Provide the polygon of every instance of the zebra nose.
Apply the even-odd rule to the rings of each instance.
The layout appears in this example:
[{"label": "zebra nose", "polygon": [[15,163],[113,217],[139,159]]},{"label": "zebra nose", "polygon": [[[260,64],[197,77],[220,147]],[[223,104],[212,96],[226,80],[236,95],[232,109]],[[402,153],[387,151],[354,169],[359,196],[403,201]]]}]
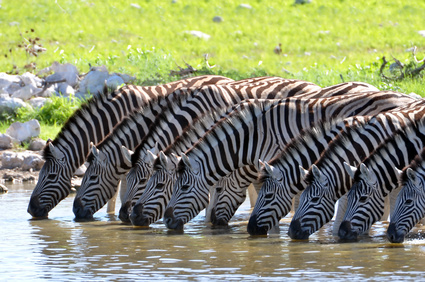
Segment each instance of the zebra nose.
[{"label": "zebra nose", "polygon": [[80,198],[75,198],[73,205],[73,212],[77,220],[78,219],[91,219],[93,218],[93,214],[88,208],[84,207],[84,206]]},{"label": "zebra nose", "polygon": [[250,235],[267,235],[267,232],[268,230],[266,226],[258,226],[257,217],[257,215],[253,214],[250,218],[248,223],[247,230]]},{"label": "zebra nose", "polygon": [[133,208],[131,213],[130,216],[131,223],[135,226],[149,226],[149,224],[146,219],[143,215],[143,207],[145,207],[141,204],[136,204]]},{"label": "zebra nose", "polygon": [[358,235],[357,232],[353,231],[352,226],[350,221],[343,221],[340,226],[339,230],[338,231],[338,235],[341,239],[348,240],[356,240]]},{"label": "zebra nose", "polygon": [[130,223],[130,215],[132,211],[132,206],[130,201],[126,201],[121,207],[119,211],[119,218],[122,222],[126,223]]},{"label": "zebra nose", "polygon": [[35,218],[47,218],[48,214],[48,209],[40,204],[39,196],[38,195],[36,196],[31,197],[28,207],[27,212],[33,216]]},{"label": "zebra nose", "polygon": [[217,219],[216,210],[214,207],[211,212],[211,222],[214,226],[219,227],[226,227],[228,226],[228,222],[223,218],[222,217],[218,218]]},{"label": "zebra nose", "polygon": [[397,224],[391,223],[390,223],[387,230],[387,238],[390,242],[395,243],[402,243],[404,240],[404,233],[400,231],[397,230],[396,225]]},{"label": "zebra nose", "polygon": [[298,219],[293,219],[290,224],[288,232],[288,236],[289,235],[291,239],[295,239],[304,240],[308,239],[309,235],[310,234],[306,231],[303,231],[301,223],[302,222]]}]

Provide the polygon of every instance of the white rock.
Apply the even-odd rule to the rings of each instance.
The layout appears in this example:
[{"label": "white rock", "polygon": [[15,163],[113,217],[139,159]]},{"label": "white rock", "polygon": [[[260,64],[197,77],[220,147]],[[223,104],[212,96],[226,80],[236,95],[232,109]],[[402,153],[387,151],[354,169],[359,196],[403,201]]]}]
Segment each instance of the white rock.
[{"label": "white rock", "polygon": [[59,83],[56,90],[61,94],[66,97],[70,95],[74,95],[75,93],[75,89],[73,87],[66,83]]},{"label": "white rock", "polygon": [[42,79],[41,79],[33,74],[28,72],[25,73],[19,76],[21,80],[24,84],[25,85],[32,85],[36,87],[41,87],[42,85]]},{"label": "white rock", "polygon": [[137,9],[141,9],[141,6],[135,3],[131,3],[130,6]]},{"label": "white rock", "polygon": [[24,170],[28,170],[27,171],[31,169],[38,170],[40,170],[45,162],[40,155],[30,154],[32,155],[24,155],[24,159],[21,167],[23,171]]},{"label": "white rock", "polygon": [[46,82],[53,82],[63,80],[65,79],[67,84],[72,85],[70,86],[75,87],[78,83],[79,79],[79,75],[78,70],[75,66],[69,63],[65,64],[61,64],[57,62],[54,62],[51,67],[50,69],[54,71],[54,74],[51,75],[45,78]]},{"label": "white rock", "polygon": [[188,33],[195,37],[200,38],[206,40],[208,40],[211,36],[205,33],[204,33],[200,31],[193,30],[189,31],[186,31],[186,33]]},{"label": "white rock", "polygon": [[0,136],[0,149],[2,150],[7,149],[11,149],[13,147],[12,138],[12,137],[6,134],[1,133]]},{"label": "white rock", "polygon": [[28,147],[28,150],[33,151],[41,151],[44,147],[46,145],[46,141],[40,138],[36,138],[32,139]]},{"label": "white rock", "polygon": [[13,138],[17,139],[21,142],[25,141],[29,141],[30,138],[39,136],[40,132],[40,125],[38,121],[34,119],[24,123],[18,122],[13,123],[6,131],[6,134],[10,135]]},{"label": "white rock", "polygon": [[248,4],[241,4],[237,7],[247,9],[252,9],[252,6]]},{"label": "white rock", "polygon": [[44,106],[44,105],[47,101],[47,99],[43,97],[37,97],[33,98],[27,101],[33,108],[40,108]]},{"label": "white rock", "polygon": [[1,115],[5,113],[11,114],[12,113],[18,108],[23,107],[30,107],[30,105],[26,103],[21,99],[17,98],[12,98],[7,94],[4,94],[0,95],[0,115]]},{"label": "white rock", "polygon": [[98,93],[102,93],[103,91],[104,86],[105,82],[108,78],[109,74],[106,68],[107,67],[101,66],[103,67],[93,67],[91,70],[84,78],[80,83],[79,90],[78,92],[85,94],[88,93],[93,94]]},{"label": "white rock", "polygon": [[6,88],[5,89],[7,92],[8,93],[11,95],[22,88],[22,87],[19,83],[13,82],[15,83],[12,83]]},{"label": "white rock", "polygon": [[17,167],[21,167],[23,163],[24,159],[24,157],[22,153],[8,152],[4,152],[2,156],[2,169],[12,169]]},{"label": "white rock", "polygon": [[75,172],[74,175],[80,177],[84,176],[85,172],[86,172],[87,168],[85,164],[84,164],[78,168]]},{"label": "white rock", "polygon": [[421,30],[417,32],[422,36],[425,37],[425,30]]},{"label": "white rock", "polygon": [[123,84],[124,84],[124,81],[120,76],[116,75],[112,75],[110,76],[109,76],[106,82],[107,87],[114,90],[116,89]]},{"label": "white rock", "polygon": [[422,99],[423,97],[418,94],[417,94],[413,92],[412,92],[408,94],[410,96],[417,99]]},{"label": "white rock", "polygon": [[39,97],[48,97],[57,96],[60,94],[54,89],[56,89],[56,85],[52,85],[52,86],[46,89],[38,94]]},{"label": "white rock", "polygon": [[19,76],[15,75],[10,75],[3,72],[1,73],[0,74],[0,87],[1,89],[5,89],[9,87],[10,84],[15,83],[19,83],[20,81]]},{"label": "white rock", "polygon": [[126,84],[136,79],[136,77],[128,75],[129,74],[113,73],[113,75],[117,75],[121,77]]},{"label": "white rock", "polygon": [[13,93],[11,97],[14,98],[18,98],[23,100],[24,101],[29,100],[31,97],[36,96],[43,90],[40,88],[38,88],[31,84],[30,84],[23,87],[17,91]]}]

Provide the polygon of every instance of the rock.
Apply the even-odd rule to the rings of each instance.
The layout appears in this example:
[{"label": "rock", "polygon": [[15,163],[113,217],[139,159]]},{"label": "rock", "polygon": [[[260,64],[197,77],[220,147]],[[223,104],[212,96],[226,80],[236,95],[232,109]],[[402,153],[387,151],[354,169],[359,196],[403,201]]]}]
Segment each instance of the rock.
[{"label": "rock", "polygon": [[4,169],[11,169],[19,167],[21,167],[23,163],[24,159],[24,157],[22,153],[6,152],[2,154],[2,164],[1,168]]},{"label": "rock", "polygon": [[44,164],[45,162],[40,155],[33,155],[35,154],[28,155],[28,154],[24,156],[24,158],[21,169],[25,171],[28,171],[32,169],[35,170],[40,170]]},{"label": "rock", "polygon": [[113,75],[117,75],[123,79],[124,83],[126,83],[126,84],[130,82],[135,80],[136,78],[136,77],[125,74],[118,73],[114,73]]},{"label": "rock", "polygon": [[93,94],[98,93],[102,93],[105,82],[108,78],[109,74],[107,69],[105,69],[107,68],[103,66],[101,67],[93,67],[80,83],[79,89],[78,93],[86,94],[88,93]]},{"label": "rock", "polygon": [[71,87],[75,87],[78,83],[79,79],[79,73],[77,68],[73,65],[69,63],[65,64],[61,64],[57,62],[54,62],[51,67],[51,70],[55,71],[54,72],[54,74],[50,76],[46,77],[46,82],[49,82],[63,80],[65,79],[67,84],[71,86]]},{"label": "rock", "polygon": [[248,4],[241,4],[237,7],[239,8],[248,9],[252,9],[252,6]]},{"label": "rock", "polygon": [[135,3],[131,3],[130,6],[137,9],[141,9],[141,6]]},{"label": "rock", "polygon": [[40,108],[44,106],[44,105],[47,101],[47,99],[42,97],[37,97],[33,98],[27,101],[33,108]]},{"label": "rock", "polygon": [[106,82],[107,87],[114,90],[116,89],[123,84],[124,84],[124,81],[120,76],[116,75],[112,75],[110,76],[109,76]]},{"label": "rock", "polygon": [[412,92],[408,94],[410,96],[417,99],[422,99],[422,95],[421,97],[420,95],[413,92]]},{"label": "rock", "polygon": [[30,107],[30,105],[26,103],[21,99],[17,98],[12,98],[7,94],[3,94],[1,95],[0,96],[0,115],[7,114],[11,114],[16,111],[17,108],[24,107]]},{"label": "rock", "polygon": [[1,73],[0,74],[0,89],[6,89],[13,83],[14,83],[18,84],[20,81],[19,77],[15,75],[10,75],[3,72]]},{"label": "rock", "polygon": [[223,18],[220,16],[216,16],[213,18],[213,22],[214,22],[218,23],[223,22]]},{"label": "rock", "polygon": [[75,172],[74,175],[80,177],[84,176],[85,172],[86,172],[87,168],[85,164],[84,164],[78,168]]},{"label": "rock", "polygon": [[41,87],[43,82],[40,78],[33,74],[28,72],[27,72],[23,74],[19,76],[19,77],[25,86],[32,85],[35,87]]},{"label": "rock", "polygon": [[31,140],[29,146],[28,145],[28,150],[33,151],[41,151],[44,147],[46,145],[46,141],[40,138],[35,138]]},{"label": "rock", "polygon": [[422,36],[425,37],[425,30],[421,30],[417,32]]},{"label": "rock", "polygon": [[6,131],[6,135],[7,134],[21,142],[28,141],[33,137],[35,137],[39,136],[40,132],[40,125],[38,121],[34,119],[24,123],[18,122],[13,123]]},{"label": "rock", "polygon": [[1,135],[0,133],[0,148],[1,150],[10,149],[13,147],[12,138],[11,136],[2,133]]},{"label": "rock", "polygon": [[24,101],[29,100],[31,97],[36,96],[43,90],[40,88],[38,88],[31,84],[30,84],[23,87],[17,91],[13,93],[11,97],[14,98],[18,98],[23,100]]},{"label": "rock", "polygon": [[59,96],[59,93],[55,90],[56,88],[56,84],[55,84],[41,92],[38,96],[41,97],[46,97]]},{"label": "rock", "polygon": [[0,183],[0,193],[7,193],[8,192],[8,188],[4,185]]},{"label": "rock", "polygon": [[295,0],[295,3],[293,4],[308,4],[312,2],[312,0]]},{"label": "rock", "polygon": [[6,89],[7,93],[11,95],[23,87],[19,83],[13,82],[15,83],[11,83],[8,87],[4,89],[5,91]]},{"label": "rock", "polygon": [[188,33],[195,37],[200,38],[206,40],[208,40],[211,36],[205,33],[204,33],[200,31],[193,30],[189,31],[186,31],[186,33]]},{"label": "rock", "polygon": [[57,86],[56,91],[63,96],[67,97],[75,94],[75,92],[74,88],[65,82],[63,83],[59,83]]}]

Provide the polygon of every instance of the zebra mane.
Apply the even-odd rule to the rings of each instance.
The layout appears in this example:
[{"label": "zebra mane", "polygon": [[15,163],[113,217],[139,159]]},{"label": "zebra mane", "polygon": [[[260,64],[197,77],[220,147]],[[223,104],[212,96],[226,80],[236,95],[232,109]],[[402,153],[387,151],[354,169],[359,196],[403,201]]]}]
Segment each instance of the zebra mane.
[{"label": "zebra mane", "polygon": [[417,171],[420,169],[425,170],[425,149],[423,149],[411,162],[409,165],[404,168],[403,169],[401,174],[399,178],[399,184],[403,186],[407,183],[408,179],[407,173],[407,169],[410,168],[415,171]]},{"label": "zebra mane", "polygon": [[[71,127],[78,123],[79,119],[84,116],[91,114],[93,108],[100,104],[104,102],[111,93],[114,97],[119,95],[122,89],[118,89],[113,91],[104,84],[103,92],[101,93],[94,94],[91,98],[86,100],[68,119],[62,127],[60,132],[57,135],[53,141],[49,141],[55,146],[61,142],[60,141],[67,138],[65,135],[67,132],[71,130]],[[43,148],[42,155],[43,159],[47,159],[52,157],[48,144],[50,142],[46,142],[46,146]]]}]

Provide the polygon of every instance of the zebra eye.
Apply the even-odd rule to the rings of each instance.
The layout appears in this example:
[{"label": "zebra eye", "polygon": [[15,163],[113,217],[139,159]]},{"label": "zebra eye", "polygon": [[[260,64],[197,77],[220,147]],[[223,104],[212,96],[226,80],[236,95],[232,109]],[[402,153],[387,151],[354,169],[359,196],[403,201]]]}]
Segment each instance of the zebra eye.
[{"label": "zebra eye", "polygon": [[161,190],[164,188],[164,184],[163,183],[159,183],[156,185],[156,189]]},{"label": "zebra eye", "polygon": [[56,174],[50,173],[52,174],[49,174],[47,178],[50,180],[55,180],[57,176],[57,174]]},{"label": "zebra eye", "polygon": [[405,205],[410,206],[413,204],[413,200],[412,199],[408,199],[405,201]]},{"label": "zebra eye", "polygon": [[91,182],[92,181],[96,181],[98,179],[98,175],[93,175],[91,176],[90,177]]},{"label": "zebra eye", "polygon": [[139,182],[142,184],[143,184],[147,182],[147,178],[141,178]]},{"label": "zebra eye", "polygon": [[320,197],[316,196],[317,197],[312,197],[310,201],[311,203],[316,204],[320,201]]},{"label": "zebra eye", "polygon": [[217,193],[221,194],[223,191],[223,187],[217,187],[216,190]]},{"label": "zebra eye", "polygon": [[181,186],[181,191],[186,192],[189,190],[190,186],[188,184],[184,184],[186,185]]},{"label": "zebra eye", "polygon": [[367,201],[368,197],[366,196],[361,196],[359,200],[360,203],[365,203]]},{"label": "zebra eye", "polygon": [[266,193],[265,195],[265,199],[269,199],[273,198],[273,195],[275,194],[271,193]]}]

